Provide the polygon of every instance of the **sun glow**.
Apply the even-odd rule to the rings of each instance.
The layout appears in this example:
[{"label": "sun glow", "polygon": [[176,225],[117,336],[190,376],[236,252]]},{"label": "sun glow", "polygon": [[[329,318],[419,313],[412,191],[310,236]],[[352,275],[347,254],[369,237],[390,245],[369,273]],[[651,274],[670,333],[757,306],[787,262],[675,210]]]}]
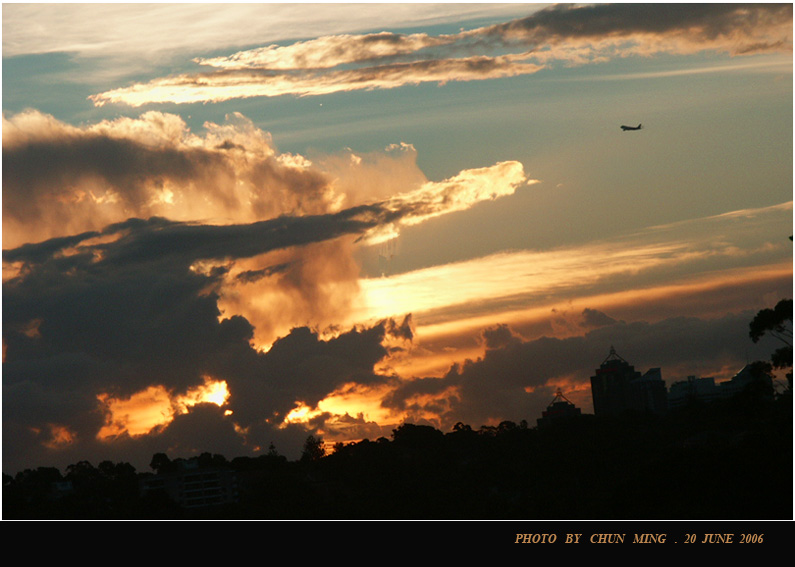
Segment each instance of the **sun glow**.
[{"label": "sun glow", "polygon": [[322,411],[318,409],[313,409],[303,403],[299,403],[294,409],[289,412],[282,423],[281,427],[285,427],[290,424],[301,423],[306,423],[313,417],[320,415]]},{"label": "sun glow", "polygon": [[208,376],[204,376],[204,384],[190,390],[185,395],[173,397],[163,385],[152,386],[125,399],[115,398],[105,392],[97,397],[106,410],[106,422],[97,435],[98,439],[109,440],[125,434],[135,437],[148,434],[161,427],[168,425],[176,416],[187,413],[192,406],[201,403],[213,403],[222,408],[230,396],[226,382],[215,380]]},{"label": "sun glow", "polygon": [[205,375],[203,385],[188,391],[187,395],[179,397],[175,400],[176,404],[182,409],[181,413],[186,413],[190,407],[199,403],[212,403],[221,407],[225,405],[229,398],[230,394],[226,381],[216,381]]},{"label": "sun glow", "polygon": [[323,418],[326,438],[329,442],[346,441],[368,437],[376,438],[383,435],[382,427],[388,429],[401,423],[405,416],[382,406],[381,400],[391,386],[366,387],[354,384],[347,384],[318,402],[317,406],[313,408],[300,401],[287,415],[279,427],[284,428],[293,424],[308,424],[318,418]]}]

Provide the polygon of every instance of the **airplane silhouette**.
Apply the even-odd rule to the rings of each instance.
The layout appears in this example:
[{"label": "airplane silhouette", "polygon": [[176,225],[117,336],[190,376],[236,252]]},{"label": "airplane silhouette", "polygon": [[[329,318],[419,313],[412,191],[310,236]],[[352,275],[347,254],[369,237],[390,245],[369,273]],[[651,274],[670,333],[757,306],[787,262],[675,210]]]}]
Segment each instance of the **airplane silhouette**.
[{"label": "airplane silhouette", "polygon": [[642,124],[640,124],[636,127],[629,126],[623,125],[621,127],[622,131],[629,131],[638,130],[642,129]]}]

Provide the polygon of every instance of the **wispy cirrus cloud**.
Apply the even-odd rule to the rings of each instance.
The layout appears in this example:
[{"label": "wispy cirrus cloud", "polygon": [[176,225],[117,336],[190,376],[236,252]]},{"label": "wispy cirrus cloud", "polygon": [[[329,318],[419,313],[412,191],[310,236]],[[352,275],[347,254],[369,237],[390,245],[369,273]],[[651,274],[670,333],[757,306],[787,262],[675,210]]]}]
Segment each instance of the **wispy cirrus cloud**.
[{"label": "wispy cirrus cloud", "polygon": [[3,8],[3,54],[8,57],[31,54],[66,52],[81,57],[110,57],[128,62],[138,59],[162,59],[177,54],[204,52],[209,44],[216,49],[236,49],[257,44],[267,37],[270,42],[317,36],[322,33],[342,34],[355,30],[370,30],[382,27],[403,27],[440,24],[503,14],[512,17],[522,9],[513,4],[462,4],[434,3],[409,5],[401,4],[317,3],[308,10],[299,3],[239,3],[220,6],[216,4],[127,3],[74,4],[8,3]]},{"label": "wispy cirrus cloud", "polygon": [[532,311],[541,307],[549,309],[562,302],[603,295],[621,290],[644,290],[651,297],[653,289],[661,289],[672,285],[703,286],[707,281],[716,286],[732,279],[734,270],[757,270],[750,278],[761,277],[766,270],[778,276],[791,272],[791,244],[787,238],[792,218],[792,201],[778,205],[651,227],[624,237],[546,250],[507,251],[489,256],[435,266],[382,278],[369,278],[361,281],[364,298],[358,318],[362,320],[392,316],[412,310],[416,324],[422,328],[449,323],[476,328],[483,323],[481,315],[498,313],[513,319],[523,311]]},{"label": "wispy cirrus cloud", "polygon": [[450,44],[456,40],[455,36],[444,36],[434,37],[424,33],[406,35],[389,32],[382,32],[373,34],[355,35],[347,34],[321,37],[316,39],[298,42],[287,46],[271,45],[250,50],[241,51],[229,56],[210,58],[198,58],[193,60],[201,65],[227,69],[249,69],[256,68],[285,70],[294,69],[315,69],[330,68],[345,64],[386,58],[413,53],[426,48]]},{"label": "wispy cirrus cloud", "polygon": [[516,62],[513,56],[496,57],[476,56],[466,58],[395,63],[357,69],[344,69],[322,72],[314,71],[297,74],[257,68],[223,70],[211,73],[185,74],[112,90],[88,97],[99,107],[107,103],[122,103],[137,107],[152,103],[173,103],[220,102],[236,98],[269,97],[288,95],[315,96],[347,91],[397,88],[408,84],[433,83],[494,79],[532,73],[542,69],[538,65]]},{"label": "wispy cirrus cloud", "polygon": [[622,4],[579,7],[571,6],[547,8],[521,19],[449,35],[378,33],[372,34],[327,36],[283,46],[270,45],[221,57],[194,59],[200,65],[218,68],[213,72],[186,73],[98,93],[89,97],[97,106],[115,102],[136,106],[154,103],[218,102],[238,98],[287,95],[314,96],[347,91],[397,88],[409,84],[486,80],[532,74],[556,63],[575,65],[600,62],[619,57],[716,51],[739,55],[771,51],[792,51],[792,5],[632,5]]}]

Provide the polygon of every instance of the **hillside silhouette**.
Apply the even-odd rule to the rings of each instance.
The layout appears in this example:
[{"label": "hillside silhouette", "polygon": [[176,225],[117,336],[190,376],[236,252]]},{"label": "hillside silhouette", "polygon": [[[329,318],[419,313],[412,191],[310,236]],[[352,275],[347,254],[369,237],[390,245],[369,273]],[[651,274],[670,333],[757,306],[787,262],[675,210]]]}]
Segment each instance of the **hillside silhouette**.
[{"label": "hillside silhouette", "polygon": [[[3,477],[3,515],[5,519],[565,519],[792,519],[792,399],[790,390],[774,399],[749,390],[733,398],[707,404],[695,403],[664,415],[629,413],[608,418],[582,414],[539,429],[508,421],[476,429],[461,422],[447,433],[425,425],[403,424],[390,437],[336,445],[329,455],[316,438],[308,439],[302,459],[289,461],[272,446],[265,456],[232,458],[206,453],[190,459],[171,459],[162,453],[152,456],[151,471],[137,471],[127,463],[102,462],[96,467],[82,460],[64,470],[42,467]],[[192,508],[178,502],[154,482],[178,474],[184,468],[211,479],[225,478],[234,485],[234,498],[214,504],[208,498]]]}]

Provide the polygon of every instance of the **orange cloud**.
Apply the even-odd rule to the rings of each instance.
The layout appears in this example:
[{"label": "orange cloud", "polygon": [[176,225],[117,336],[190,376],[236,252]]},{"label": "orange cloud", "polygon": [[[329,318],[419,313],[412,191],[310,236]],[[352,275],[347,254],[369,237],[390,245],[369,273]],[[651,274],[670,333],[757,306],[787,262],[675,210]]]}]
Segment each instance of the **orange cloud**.
[{"label": "orange cloud", "polygon": [[49,434],[49,438],[42,444],[47,448],[57,450],[67,448],[75,442],[77,437],[75,433],[69,428],[63,425],[55,424],[48,424]]},{"label": "orange cloud", "polygon": [[[750,246],[742,240],[757,231],[756,221],[736,230],[720,220],[732,218],[727,215],[710,223],[713,233],[703,233],[707,218],[680,224],[664,233],[654,228],[620,242],[602,242],[556,250],[507,252],[457,263],[433,267],[383,278],[369,278],[361,281],[362,300],[356,315],[361,321],[411,311],[420,325],[442,323],[447,319],[476,318],[481,314],[512,310],[512,306],[536,304],[538,296],[553,301],[610,292],[618,287],[630,291],[636,285],[645,287],[692,277],[700,271],[715,273],[715,264],[719,262],[726,271],[751,261],[748,273],[753,274],[758,261],[779,263],[786,260],[788,242],[761,241]],[[764,218],[782,225],[791,217],[787,207],[770,209]]]},{"label": "orange cloud", "polygon": [[99,440],[110,440],[121,435],[138,436],[147,434],[160,427],[166,426],[178,415],[187,413],[190,407],[202,403],[212,403],[223,407],[230,395],[226,382],[214,380],[206,375],[203,384],[180,396],[173,396],[164,385],[151,386],[124,399],[117,398],[105,393],[96,396],[106,411],[106,422],[96,435]]},{"label": "orange cloud", "polygon": [[393,223],[383,224],[369,232],[363,239],[369,244],[377,244],[395,237],[399,231],[399,225],[411,226],[441,215],[465,210],[477,203],[513,194],[518,187],[523,184],[530,185],[538,182],[534,180],[526,180],[521,162],[502,162],[490,167],[466,170],[453,177],[441,182],[428,182],[413,191],[394,196],[378,204],[384,209],[397,216],[398,220]]},{"label": "orange cloud", "polygon": [[[403,376],[440,375],[455,361],[478,356],[484,348],[471,340],[483,329],[498,323],[507,323],[527,337],[581,335],[586,329],[580,326],[579,312],[590,307],[634,317],[638,306],[643,306],[644,318],[672,316],[672,305],[679,305],[682,313],[711,317],[725,313],[727,303],[740,310],[764,307],[763,292],[749,293],[749,289],[785,289],[792,276],[791,243],[781,236],[791,229],[792,202],[759,209],[737,211],[716,216],[653,227],[625,238],[545,251],[515,251],[378,278],[362,278],[360,301],[355,304],[350,317],[360,321],[411,312],[418,332],[411,357],[394,363],[397,373]],[[561,308],[578,315],[572,324],[549,314]]]}]

